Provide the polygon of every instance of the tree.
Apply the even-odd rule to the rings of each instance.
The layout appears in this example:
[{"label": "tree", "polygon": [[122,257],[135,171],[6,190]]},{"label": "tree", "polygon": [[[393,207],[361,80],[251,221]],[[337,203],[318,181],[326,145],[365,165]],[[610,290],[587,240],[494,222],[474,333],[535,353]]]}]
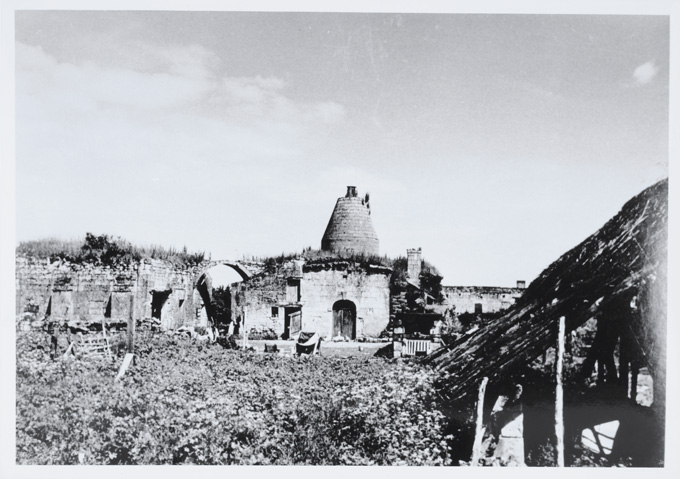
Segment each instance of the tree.
[{"label": "tree", "polygon": [[228,326],[231,322],[231,292],[229,287],[220,286],[213,289],[212,298],[212,305],[214,325],[219,328]]}]

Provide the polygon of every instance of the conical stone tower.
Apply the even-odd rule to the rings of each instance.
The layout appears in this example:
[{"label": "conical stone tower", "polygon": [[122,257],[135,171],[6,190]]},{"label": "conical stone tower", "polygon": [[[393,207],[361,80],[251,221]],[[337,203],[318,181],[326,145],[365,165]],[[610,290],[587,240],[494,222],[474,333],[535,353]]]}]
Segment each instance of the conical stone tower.
[{"label": "conical stone tower", "polygon": [[379,251],[379,241],[371,222],[370,209],[367,201],[357,196],[356,187],[348,185],[346,196],[338,199],[321,242],[321,250],[339,253],[348,253],[377,255]]}]

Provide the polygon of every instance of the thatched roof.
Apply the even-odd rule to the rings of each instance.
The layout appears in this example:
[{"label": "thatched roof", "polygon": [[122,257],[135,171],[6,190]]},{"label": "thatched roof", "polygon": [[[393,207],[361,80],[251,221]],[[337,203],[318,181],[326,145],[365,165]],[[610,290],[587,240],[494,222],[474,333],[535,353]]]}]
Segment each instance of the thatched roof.
[{"label": "thatched roof", "polygon": [[577,328],[589,319],[600,314],[611,315],[616,312],[615,320],[627,321],[628,327],[634,328],[649,367],[661,374],[665,374],[666,279],[667,261],[667,205],[668,179],[650,187],[627,202],[620,212],[595,233],[554,262],[533,281],[516,304],[498,319],[463,337],[459,341],[427,358],[426,362],[451,374],[447,389],[453,399],[462,399],[473,393],[482,378],[501,379],[539,356],[555,343],[558,318],[565,315],[567,331]]}]

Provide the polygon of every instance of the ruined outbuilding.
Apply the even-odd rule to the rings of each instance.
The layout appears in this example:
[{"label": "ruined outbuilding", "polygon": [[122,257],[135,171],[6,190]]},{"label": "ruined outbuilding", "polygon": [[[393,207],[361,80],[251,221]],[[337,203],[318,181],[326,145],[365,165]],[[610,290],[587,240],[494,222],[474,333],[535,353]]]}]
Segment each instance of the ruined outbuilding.
[{"label": "ruined outbuilding", "polygon": [[346,341],[368,337],[376,337],[388,326],[390,306],[389,284],[391,269],[383,266],[336,258],[309,261],[302,257],[290,261],[273,271],[243,282],[233,285],[232,312],[235,322],[245,326],[248,331],[271,331],[278,337],[289,338],[302,331],[314,331],[327,340],[339,337]]},{"label": "ruined outbuilding", "polygon": [[[209,269],[217,264],[223,264],[235,270],[245,281],[230,285],[230,299],[232,332],[253,331],[288,339],[303,329],[317,331],[323,337],[349,340],[378,337],[401,316],[407,322],[421,322],[418,315],[425,313],[439,317],[455,314],[496,312],[508,308],[524,290],[515,288],[443,286],[433,297],[426,283],[421,248],[408,249],[406,283],[411,293],[393,287],[393,270],[379,257],[379,239],[372,225],[369,195],[359,196],[356,186],[348,186],[345,196],[338,198],[321,241],[321,249],[315,256],[299,255],[279,264],[237,261],[205,261],[190,265],[152,258],[141,258],[108,264],[97,261],[77,261],[61,258],[42,258],[21,254],[16,257],[16,313],[23,329],[48,318],[89,327],[96,324],[125,325],[129,319],[149,319],[165,330],[187,327],[214,327],[215,313],[212,309],[213,287]],[[419,296],[417,309],[408,306],[414,295]]]},{"label": "ruined outbuilding", "polygon": [[[571,408],[578,408],[578,414],[572,415],[572,430],[588,428],[605,421],[621,420],[618,442],[619,454],[636,455],[639,465],[656,465],[663,457],[666,370],[667,216],[668,182],[667,178],[645,190],[626,203],[621,210],[598,231],[554,262],[533,281],[514,305],[497,319],[462,337],[455,343],[434,353],[425,361],[447,374],[446,387],[451,402],[462,404],[471,402],[483,378],[489,378],[489,384],[502,384],[511,381],[523,381],[520,371],[555,347],[558,319],[563,316],[566,320],[567,337],[576,337],[582,329],[594,324],[595,336],[582,363],[573,363],[583,389],[577,394],[572,390],[572,402],[565,405],[566,416]],[[638,374],[645,367],[653,378],[653,403],[651,408],[642,408],[637,403]],[[595,387],[590,384],[595,364],[597,368]],[[627,441],[630,447],[622,451]]]},{"label": "ruined outbuilding", "polygon": [[352,340],[380,335],[388,325],[390,317],[390,281],[391,269],[371,260],[379,251],[379,242],[371,221],[368,197],[360,198],[355,186],[348,186],[346,195],[338,199],[321,242],[321,256],[312,258],[301,255],[257,277],[233,286],[232,311],[234,322],[245,326],[247,330],[271,331],[278,337],[289,338],[303,330],[316,332],[325,339],[337,338]]},{"label": "ruined outbuilding", "polygon": [[208,326],[211,290],[210,277],[205,272],[217,264],[226,264],[239,272],[243,278],[249,278],[261,272],[263,266],[257,263],[206,261],[189,266],[178,265],[166,260],[143,258],[139,260],[110,265],[22,255],[17,255],[15,262],[16,294],[16,314],[19,328],[28,329],[41,326],[42,321],[47,318],[83,328],[123,325],[131,318],[137,319],[148,318],[153,321],[163,330],[175,329],[184,326]]}]

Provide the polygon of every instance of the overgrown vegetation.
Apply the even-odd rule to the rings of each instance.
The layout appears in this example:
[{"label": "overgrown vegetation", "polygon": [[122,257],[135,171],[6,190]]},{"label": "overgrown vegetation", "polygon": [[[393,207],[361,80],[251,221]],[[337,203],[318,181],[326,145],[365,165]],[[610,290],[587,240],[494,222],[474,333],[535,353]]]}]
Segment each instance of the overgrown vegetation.
[{"label": "overgrown vegetation", "polygon": [[229,287],[219,286],[212,290],[212,308],[214,324],[218,329],[223,329],[231,323],[231,293]]},{"label": "overgrown vegetation", "polygon": [[306,265],[315,265],[339,262],[348,262],[356,264],[361,267],[376,266],[391,267],[393,260],[386,256],[370,255],[359,253],[342,252],[338,253],[305,247],[301,253],[287,253],[283,252],[277,256],[266,256],[243,258],[247,261],[254,261],[264,263],[266,273],[274,273],[279,270],[282,266],[296,259],[304,260]]},{"label": "overgrown vegetation", "polygon": [[306,260],[306,264],[311,265],[337,261],[343,261],[350,262],[366,267],[370,265],[387,267],[390,268],[393,260],[386,256],[348,252],[341,252],[337,253],[315,249],[308,247],[303,252],[301,256]]},{"label": "overgrown vegetation", "polygon": [[120,362],[49,361],[44,350],[36,346],[49,340],[36,337],[37,333],[20,333],[17,344],[16,449],[18,464],[201,464],[450,465],[448,441],[430,371],[419,365],[380,359],[317,357],[300,359],[240,351],[226,351],[221,347],[178,337],[141,335],[137,341],[137,361],[120,382],[113,382]]},{"label": "overgrown vegetation", "polygon": [[88,263],[111,266],[136,262],[142,259],[158,259],[168,261],[178,266],[191,266],[199,264],[206,259],[204,253],[189,253],[185,246],[181,251],[174,248],[166,248],[159,245],[143,246],[133,245],[125,239],[108,235],[95,235],[88,232],[84,239],[63,240],[55,238],[50,238],[21,242],[16,249],[17,254],[52,260],[62,260],[79,264]]}]

